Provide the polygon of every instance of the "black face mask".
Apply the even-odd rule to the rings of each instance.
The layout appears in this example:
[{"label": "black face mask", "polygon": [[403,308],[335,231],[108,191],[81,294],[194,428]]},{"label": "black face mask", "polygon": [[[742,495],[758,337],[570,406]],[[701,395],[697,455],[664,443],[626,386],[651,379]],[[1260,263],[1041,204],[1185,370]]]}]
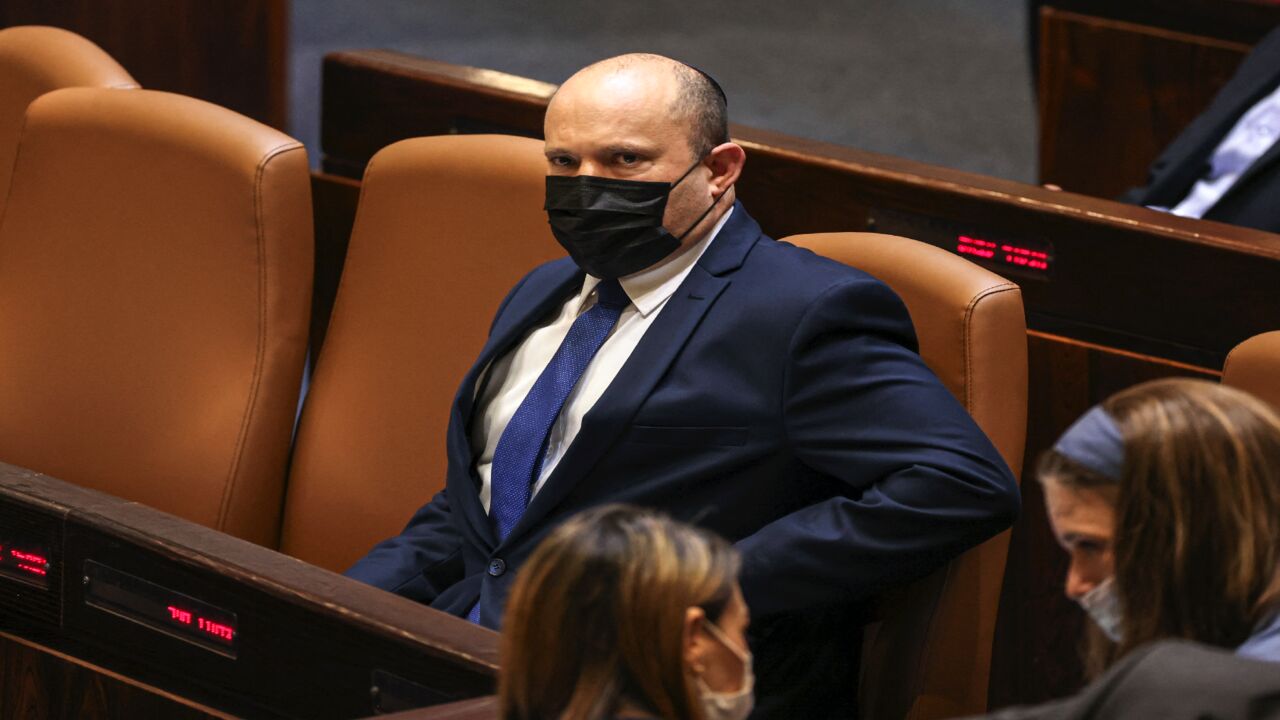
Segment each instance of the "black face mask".
[{"label": "black face mask", "polygon": [[715,206],[718,197],[696,221],[678,237],[671,235],[661,224],[670,192],[703,161],[699,160],[673,183],[636,181],[587,176],[547,176],[545,209],[554,235],[580,268],[599,279],[613,279],[641,271],[655,264],[678,249],[684,237],[698,225]]}]

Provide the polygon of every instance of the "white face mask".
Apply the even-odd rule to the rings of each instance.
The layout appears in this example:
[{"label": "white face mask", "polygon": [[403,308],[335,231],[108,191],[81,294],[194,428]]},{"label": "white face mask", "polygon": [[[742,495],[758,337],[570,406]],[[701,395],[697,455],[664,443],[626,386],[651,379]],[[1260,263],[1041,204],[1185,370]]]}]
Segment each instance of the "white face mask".
[{"label": "white face mask", "polygon": [[1107,637],[1114,642],[1121,642],[1123,638],[1123,618],[1118,595],[1116,591],[1112,577],[1109,577],[1079,598],[1078,602]]},{"label": "white face mask", "polygon": [[722,630],[708,620],[705,624],[713,636],[743,662],[744,667],[742,683],[737,691],[730,693],[717,693],[711,690],[699,676],[697,680],[706,720],[745,720],[750,714],[754,706],[753,690],[754,686],[753,657],[749,651],[737,647],[730,641]]}]

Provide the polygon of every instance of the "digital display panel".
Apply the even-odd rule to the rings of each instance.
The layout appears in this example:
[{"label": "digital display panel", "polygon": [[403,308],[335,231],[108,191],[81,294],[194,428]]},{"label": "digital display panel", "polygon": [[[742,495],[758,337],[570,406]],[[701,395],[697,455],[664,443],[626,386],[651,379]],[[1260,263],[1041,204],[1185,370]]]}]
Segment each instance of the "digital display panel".
[{"label": "digital display panel", "polygon": [[84,602],[138,623],[180,638],[227,656],[234,657],[238,638],[238,622],[235,614],[197,599],[143,579],[108,567],[89,559],[85,563],[86,593]]},{"label": "digital display panel", "polygon": [[0,574],[47,590],[49,574],[52,568],[49,550],[43,546],[22,542],[0,541]]},{"label": "digital display panel", "polygon": [[1052,247],[1047,243],[1028,241],[1015,242],[982,238],[969,235],[957,235],[954,251],[966,257],[1011,269],[1025,271],[1034,275],[1044,275],[1050,272],[1053,259]]}]

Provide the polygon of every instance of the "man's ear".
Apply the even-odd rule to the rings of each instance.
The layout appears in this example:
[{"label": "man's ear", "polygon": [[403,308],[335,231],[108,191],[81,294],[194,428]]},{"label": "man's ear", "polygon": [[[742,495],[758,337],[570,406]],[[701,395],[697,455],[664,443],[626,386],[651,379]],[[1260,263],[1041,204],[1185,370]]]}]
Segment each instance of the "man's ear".
[{"label": "man's ear", "polygon": [[702,625],[706,620],[705,611],[698,607],[691,607],[686,610],[683,628],[683,655],[686,669],[696,676],[702,675],[706,670],[706,663],[705,659],[709,650],[706,635],[702,630]]},{"label": "man's ear", "polygon": [[734,142],[726,142],[713,149],[707,156],[706,164],[713,171],[709,182],[717,198],[735,184],[745,163],[745,150]]}]

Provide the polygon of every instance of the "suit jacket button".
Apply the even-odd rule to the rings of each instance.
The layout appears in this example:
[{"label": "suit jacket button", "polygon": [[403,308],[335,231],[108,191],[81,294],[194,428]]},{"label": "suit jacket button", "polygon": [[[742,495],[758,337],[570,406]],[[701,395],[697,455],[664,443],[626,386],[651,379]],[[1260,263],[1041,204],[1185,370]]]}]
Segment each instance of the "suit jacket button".
[{"label": "suit jacket button", "polygon": [[488,567],[488,574],[494,577],[498,577],[504,574],[506,567],[504,560],[500,558],[495,558],[490,563]]}]

